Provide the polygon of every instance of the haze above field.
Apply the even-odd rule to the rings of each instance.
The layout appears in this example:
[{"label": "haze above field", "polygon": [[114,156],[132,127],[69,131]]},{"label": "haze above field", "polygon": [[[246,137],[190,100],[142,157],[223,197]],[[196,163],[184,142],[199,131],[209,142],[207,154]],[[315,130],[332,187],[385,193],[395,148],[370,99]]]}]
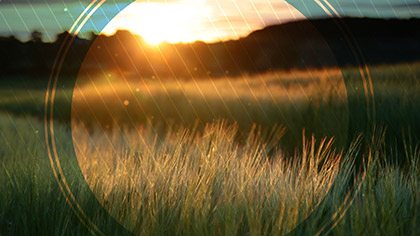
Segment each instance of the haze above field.
[{"label": "haze above field", "polygon": [[[182,0],[164,1],[137,1],[123,10],[124,14],[117,16],[104,32],[111,33],[118,28],[125,28],[142,35],[149,43],[157,43],[163,40],[172,42],[202,40],[209,41],[236,39],[253,31],[267,26],[303,18],[302,14],[298,13],[292,6],[281,0],[272,1],[258,0],[249,1],[213,0]],[[86,8],[90,1],[46,1],[2,0],[0,4],[0,35],[6,36],[13,35],[24,41],[28,40],[29,33],[35,29],[44,32],[44,41],[54,41],[57,34],[70,28],[77,18]],[[350,1],[344,0],[330,3],[341,16],[388,18],[403,18],[420,17],[420,3],[416,0],[392,0],[385,2],[377,0],[368,2],[362,0]],[[81,33],[81,37],[87,37],[90,31],[99,33],[100,26],[105,24],[119,9],[123,9],[130,1],[107,1],[99,10],[86,24]],[[312,9],[310,18],[316,18],[323,15],[322,9]],[[295,6],[304,8],[307,6],[299,6],[300,2],[287,1]],[[158,35],[155,29],[162,29]]]}]

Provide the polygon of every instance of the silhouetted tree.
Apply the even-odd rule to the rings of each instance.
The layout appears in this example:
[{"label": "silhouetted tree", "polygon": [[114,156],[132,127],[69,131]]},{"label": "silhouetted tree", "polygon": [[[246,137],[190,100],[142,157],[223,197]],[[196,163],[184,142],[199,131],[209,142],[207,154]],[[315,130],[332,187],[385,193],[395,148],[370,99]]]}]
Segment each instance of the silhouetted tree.
[{"label": "silhouetted tree", "polygon": [[98,35],[99,34],[94,33],[96,32],[91,31],[90,33],[89,31],[88,40],[94,41],[92,40],[95,40]]},{"label": "silhouetted tree", "polygon": [[71,34],[67,31],[65,31],[61,33],[56,36],[56,40],[55,42],[56,44],[60,44],[63,43],[67,36],[68,38],[70,35]]},{"label": "silhouetted tree", "polygon": [[42,41],[42,36],[43,36],[42,32],[38,31],[39,30],[35,30],[31,32],[31,37],[30,41],[37,43],[43,42]]}]

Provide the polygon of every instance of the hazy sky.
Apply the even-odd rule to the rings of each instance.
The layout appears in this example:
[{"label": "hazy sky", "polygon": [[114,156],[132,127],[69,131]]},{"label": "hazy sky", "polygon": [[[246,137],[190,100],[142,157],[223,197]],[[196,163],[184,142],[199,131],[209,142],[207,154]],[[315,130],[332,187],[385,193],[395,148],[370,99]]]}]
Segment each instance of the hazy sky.
[{"label": "hazy sky", "polygon": [[[162,1],[158,0],[140,1],[131,4],[111,21],[114,15],[127,5],[128,1],[108,0],[88,21],[82,31],[82,36],[86,36],[88,31],[94,31],[98,33],[102,27],[110,21],[104,32],[111,33],[118,28],[126,28],[142,35],[152,43],[163,40],[172,41],[193,41],[198,39],[210,41],[233,38],[244,36],[253,30],[269,25],[304,17],[300,12],[310,17],[326,16],[324,12],[312,0],[288,0],[289,4],[281,0],[170,0]],[[89,0],[84,1],[68,0],[0,0],[0,36],[16,35],[20,39],[27,40],[30,32],[35,29],[44,32],[44,40],[53,41],[57,33],[68,30],[90,2]],[[390,18],[395,17],[403,18],[420,17],[420,0],[329,0],[318,0],[326,4],[330,4],[341,16],[358,16]]]}]

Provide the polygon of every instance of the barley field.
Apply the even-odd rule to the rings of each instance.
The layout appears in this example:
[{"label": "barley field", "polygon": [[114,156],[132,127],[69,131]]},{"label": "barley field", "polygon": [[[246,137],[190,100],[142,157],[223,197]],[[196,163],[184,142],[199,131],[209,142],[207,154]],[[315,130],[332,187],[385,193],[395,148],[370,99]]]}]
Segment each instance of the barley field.
[{"label": "barley field", "polygon": [[[420,71],[418,64],[371,67],[375,102],[375,117],[366,121],[363,85],[357,81],[357,70],[350,68],[342,72],[337,70],[277,72],[263,75],[209,80],[165,80],[157,78],[145,78],[139,81],[123,80],[112,72],[78,80],[75,84],[64,82],[58,84],[54,107],[57,118],[54,127],[55,140],[67,183],[78,205],[69,204],[52,171],[43,123],[45,87],[26,83],[2,82],[0,100],[0,184],[0,235],[102,235],[280,235],[288,233],[292,235],[332,234],[339,235],[420,235],[419,129]],[[76,206],[83,210],[87,220],[82,222]]]}]

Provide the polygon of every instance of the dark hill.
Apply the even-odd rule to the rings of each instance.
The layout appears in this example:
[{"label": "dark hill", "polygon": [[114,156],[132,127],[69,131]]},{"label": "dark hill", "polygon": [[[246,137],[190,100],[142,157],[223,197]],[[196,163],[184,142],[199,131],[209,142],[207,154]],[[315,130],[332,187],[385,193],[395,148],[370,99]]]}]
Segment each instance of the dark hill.
[{"label": "dark hill", "polygon": [[[415,61],[420,59],[420,19],[381,19],[359,18],[344,18],[340,19],[319,19],[308,21],[303,21],[291,22],[280,25],[270,26],[264,29],[253,32],[246,38],[254,38],[258,41],[270,44],[271,39],[281,40],[282,38],[286,38],[294,45],[297,52],[301,57],[310,51],[301,50],[302,45],[311,44],[312,49],[321,54],[326,54],[329,46],[338,60],[341,64],[355,64],[351,54],[355,53],[346,51],[352,48],[365,58],[366,63],[371,64],[397,63],[402,62]],[[309,66],[317,65],[314,60],[308,60],[304,63]],[[327,48],[318,41],[322,38],[328,44]],[[330,64],[327,62],[322,65]]]}]

